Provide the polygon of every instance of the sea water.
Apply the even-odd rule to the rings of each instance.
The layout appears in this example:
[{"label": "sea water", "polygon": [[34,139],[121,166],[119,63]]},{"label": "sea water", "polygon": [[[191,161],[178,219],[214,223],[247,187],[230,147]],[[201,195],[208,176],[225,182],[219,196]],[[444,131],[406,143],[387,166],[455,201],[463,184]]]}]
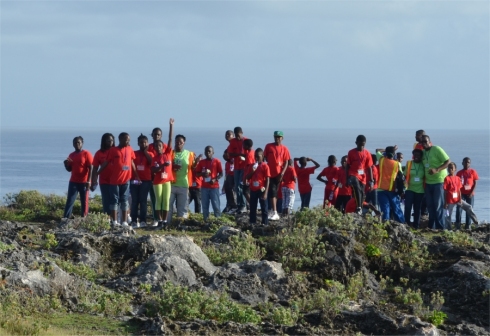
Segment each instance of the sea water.
[{"label": "sea water", "polygon": [[[62,195],[66,194],[70,174],[64,169],[63,161],[73,150],[72,141],[75,136],[81,135],[84,139],[84,148],[94,154],[100,147],[101,135],[105,132],[110,132],[115,135],[117,145],[117,135],[121,132],[128,132],[131,137],[131,146],[137,151],[137,138],[142,132],[152,141],[150,134],[152,127],[144,128],[128,128],[126,129],[88,129],[46,130],[2,130],[0,140],[0,196],[4,197],[8,193],[34,189],[46,194],[51,193]],[[414,130],[381,129],[377,130],[335,129],[281,129],[284,133],[283,144],[288,147],[292,157],[309,157],[317,161],[322,166],[309,178],[313,188],[310,206],[322,204],[324,185],[315,178],[327,164],[327,156],[335,155],[339,165],[341,157],[354,147],[357,135],[364,134],[367,138],[366,148],[373,153],[375,149],[398,144],[398,151],[404,154],[404,163],[410,159],[414,141]],[[478,173],[480,178],[477,185],[474,209],[480,220],[490,220],[490,161],[489,157],[490,139],[488,130],[426,130],[433,144],[442,147],[457,166],[457,170],[462,168],[462,158],[471,157],[471,165]],[[227,145],[225,138],[225,129],[197,128],[184,128],[176,124],[174,135],[183,134],[186,138],[185,148],[199,154],[204,153],[204,147],[210,145],[214,147],[215,157],[222,160],[222,154]],[[267,143],[272,142],[274,129],[261,128],[251,129],[244,128],[244,135],[253,140],[255,149],[259,147],[264,148]],[[164,125],[162,141],[167,142],[168,136],[168,125]],[[295,209],[300,206],[299,194],[296,194]],[[223,195],[220,207],[224,208],[226,201]],[[98,188],[93,194],[100,194]]]}]

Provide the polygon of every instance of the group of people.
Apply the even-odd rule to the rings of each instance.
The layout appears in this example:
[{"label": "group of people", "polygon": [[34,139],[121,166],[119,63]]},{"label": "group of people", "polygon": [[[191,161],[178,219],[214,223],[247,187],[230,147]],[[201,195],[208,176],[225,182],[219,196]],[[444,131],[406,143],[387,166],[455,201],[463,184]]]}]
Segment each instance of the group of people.
[{"label": "group of people", "polygon": [[[249,222],[256,225],[258,204],[261,209],[261,222],[266,225],[272,220],[280,220],[280,214],[287,215],[293,210],[297,183],[301,201],[301,208],[309,208],[312,189],[310,177],[321,164],[308,157],[292,158],[288,149],[282,142],[284,135],[282,131],[273,132],[274,141],[254,150],[252,140],[245,137],[240,127],[224,132],[228,147],[223,153],[224,169],[220,160],[214,157],[213,146],[204,147],[204,157],[184,148],[186,139],[181,133],[173,137],[174,119],[169,119],[168,143],[162,142],[162,129],[156,128],[151,132],[152,144],[143,133],[137,138],[139,150],[133,151],[130,145],[130,134],[119,133],[117,146],[113,134],[106,133],[102,136],[100,148],[94,155],[83,149],[83,138],[79,136],[73,139],[74,150],[63,163],[71,175],[64,217],[70,217],[76,197],[80,194],[83,216],[87,216],[89,190],[93,191],[100,185],[104,212],[110,215],[112,225],[147,227],[147,202],[150,195],[153,220],[148,225],[164,228],[172,218],[175,204],[177,217],[186,217],[189,205],[194,201],[194,211],[199,214],[202,210],[204,221],[208,219],[211,207],[216,218],[223,213],[249,213]],[[451,229],[451,213],[456,206],[456,227],[461,227],[461,210],[466,211],[466,229],[472,222],[479,224],[472,208],[478,175],[472,167],[470,158],[463,158],[463,168],[456,173],[456,166],[441,147],[432,145],[429,136],[422,130],[416,132],[416,140],[411,159],[402,167],[403,154],[396,152],[397,146],[389,146],[372,154],[366,148],[366,136],[360,135],[355,139],[356,146],[341,158],[341,164],[337,167],[337,158],[330,154],[327,165],[316,178],[325,185],[323,206],[336,208],[344,213],[364,213],[372,210],[385,220],[392,219],[419,228],[421,214],[428,211],[429,227],[435,229]],[[226,194],[226,207],[221,211],[219,181],[223,177],[221,192]],[[405,204],[404,213],[401,204],[404,200]]]}]

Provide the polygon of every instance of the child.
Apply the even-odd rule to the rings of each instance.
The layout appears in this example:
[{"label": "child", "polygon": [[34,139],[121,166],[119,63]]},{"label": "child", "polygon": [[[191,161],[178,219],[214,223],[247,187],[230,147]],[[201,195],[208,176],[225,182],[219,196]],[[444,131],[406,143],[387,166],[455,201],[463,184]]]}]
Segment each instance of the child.
[{"label": "child", "polygon": [[110,148],[106,161],[102,165],[99,171],[101,174],[109,164],[111,168],[110,187],[111,198],[110,207],[110,214],[113,226],[117,226],[121,225],[117,221],[118,208],[121,210],[121,221],[123,226],[128,227],[127,218],[129,187],[129,182],[131,178],[131,169],[134,173],[134,176],[136,180],[140,181],[139,175],[134,164],[135,155],[133,150],[130,146],[130,135],[124,132],[119,134],[118,138],[119,142],[118,146]]},{"label": "child", "polygon": [[252,225],[256,224],[257,202],[260,202],[262,223],[264,225],[268,225],[268,208],[267,199],[270,175],[269,166],[264,161],[264,154],[262,148],[256,148],[254,157],[257,162],[247,168],[247,172],[245,176],[247,180],[250,180],[250,208],[249,221]]},{"label": "child", "polygon": [[219,187],[218,181],[222,176],[223,174],[221,162],[217,159],[213,159],[214,151],[213,146],[205,146],[205,155],[206,159],[199,161],[195,170],[197,176],[201,176],[203,179],[201,192],[204,222],[209,218],[209,203],[211,203],[215,217],[220,217],[221,213],[220,210]]},{"label": "child", "polygon": [[100,148],[96,153],[93,160],[92,180],[91,185],[91,191],[95,191],[96,187],[99,182],[100,186],[100,190],[102,199],[103,211],[106,214],[110,215],[110,190],[109,186],[111,171],[110,167],[107,167],[101,175],[98,172],[99,167],[105,162],[110,148],[114,147],[114,136],[110,133],[104,133],[101,139],[101,143]]},{"label": "child", "polygon": [[[474,197],[476,185],[479,178],[478,174],[475,169],[470,168],[471,163],[471,159],[469,157],[465,157],[462,162],[463,168],[462,170],[458,171],[456,175],[461,178],[462,185],[461,192],[462,200],[474,207]],[[461,223],[461,207],[457,205],[456,214],[456,223],[460,225]],[[468,213],[466,213],[466,227],[470,227],[470,217]]]},{"label": "child", "polygon": [[[145,135],[141,134],[138,139],[139,150],[135,152],[135,162],[136,170],[140,176],[141,182],[140,184],[134,182],[134,175],[130,183],[131,205],[131,217],[133,220],[132,224],[133,228],[146,227],[147,207],[147,201],[149,192],[152,187],[152,177],[151,166],[154,155],[148,151],[148,139]],[[138,214],[138,207],[139,209],[139,217]]]},{"label": "child", "polygon": [[[338,178],[338,172],[339,168],[335,166],[337,161],[335,155],[330,155],[328,158],[328,167],[324,168],[321,173],[317,176],[317,180],[325,184],[323,207],[324,208],[327,206],[333,206],[336,204],[336,200],[338,192],[337,180]],[[325,176],[325,179],[321,178]]]},{"label": "child", "polygon": [[376,167],[377,161],[377,157],[376,153],[371,155],[373,163],[372,170],[372,180],[374,181],[372,187],[368,185],[365,186],[366,202],[371,203],[374,207],[378,208],[378,200],[377,191],[379,178],[379,174],[377,166]]},{"label": "child", "polygon": [[347,203],[351,198],[351,188],[347,187],[346,174],[346,168],[347,156],[343,156],[341,159],[341,168],[339,168],[337,178],[337,182],[338,192],[337,199],[335,204],[335,208],[345,214],[345,210]]},{"label": "child", "polygon": [[153,223],[153,227],[159,227],[163,229],[167,224],[167,217],[170,203],[171,183],[173,179],[172,154],[172,143],[174,119],[169,119],[169,133],[168,144],[166,147],[161,140],[156,140],[155,145],[155,149],[156,153],[153,159],[153,162],[151,170],[153,174],[153,188],[155,196],[155,213],[158,219],[157,223]]},{"label": "child", "polygon": [[[161,139],[163,134],[161,128],[156,127],[152,130],[151,134],[153,141],[153,143],[149,144],[148,151],[150,153],[154,156],[153,157],[157,154],[156,151],[155,147],[157,143],[162,140]],[[155,196],[153,187],[151,188],[150,189],[150,197],[152,205],[152,213],[154,221],[154,225],[158,225],[158,215],[156,214],[155,207],[156,198]],[[163,146],[162,152],[165,152],[167,147],[164,143]],[[153,172],[151,178],[153,181]]]},{"label": "child", "polygon": [[227,203],[224,209],[223,208],[223,213],[227,213],[232,214],[237,210],[236,198],[234,190],[234,165],[233,163],[234,159],[230,158],[226,149],[223,154],[223,158],[225,161],[225,179],[223,185],[222,191],[226,196]]},{"label": "child", "polygon": [[69,181],[67,199],[63,217],[68,218],[71,216],[74,204],[78,193],[80,194],[81,208],[81,216],[84,217],[88,214],[88,205],[89,189],[91,185],[92,167],[93,158],[90,152],[82,149],[83,145],[83,138],[80,136],[73,138],[73,146],[75,151],[70,154],[64,162],[65,169],[69,172],[71,172],[71,177]]},{"label": "child", "polygon": [[[361,207],[364,201],[365,197],[364,191],[366,183],[373,184],[371,166],[372,168],[372,158],[370,153],[365,149],[366,141],[366,137],[363,135],[358,135],[355,142],[357,147],[348,152],[346,166],[347,183],[352,189],[352,193],[356,201],[358,214],[362,214],[362,210]],[[371,179],[368,182],[367,176]]]},{"label": "child", "polygon": [[[309,205],[311,197],[312,187],[309,181],[310,175],[314,173],[316,169],[321,166],[314,160],[308,157],[302,157],[300,158],[294,158],[294,168],[297,175],[298,183],[298,190],[300,195],[301,201],[301,209],[305,208],[309,208]],[[307,162],[311,162],[315,163],[315,167],[310,167],[306,168]]]},{"label": "child", "polygon": [[[201,213],[201,205],[202,207],[201,198],[202,177],[197,175],[195,169],[193,169],[192,172],[192,183],[190,187],[189,185],[189,204],[194,201],[194,213],[197,213],[195,214]],[[202,156],[203,155],[198,155],[195,160],[196,164],[201,160]]]},{"label": "child", "polygon": [[404,156],[403,158],[403,153],[399,152],[397,152],[396,155],[396,161],[398,161],[401,165],[403,161]]},{"label": "child", "polygon": [[288,215],[293,209],[295,197],[295,185],[297,180],[297,176],[291,161],[288,161],[288,167],[287,167],[281,182],[282,200],[282,215]]},{"label": "child", "polygon": [[[244,171],[248,169],[249,166],[254,164],[255,163],[255,159],[254,150],[252,149],[253,145],[253,143],[252,139],[245,139],[243,143],[243,150],[242,159],[244,162]],[[243,194],[246,200],[246,207],[248,208],[249,203],[250,199],[250,187],[248,182],[244,177],[243,184]]]},{"label": "child", "polygon": [[[448,174],[445,178],[444,182],[445,202],[444,208],[447,209],[446,218],[446,229],[451,229],[451,219],[452,211],[455,205],[460,206],[470,217],[477,226],[478,224],[478,220],[473,210],[471,205],[462,200],[461,195],[461,191],[462,185],[460,176],[455,176],[456,166],[455,162],[450,162],[447,168]],[[456,228],[460,230],[460,223],[456,223]],[[466,225],[465,229],[470,229],[470,225]]]}]

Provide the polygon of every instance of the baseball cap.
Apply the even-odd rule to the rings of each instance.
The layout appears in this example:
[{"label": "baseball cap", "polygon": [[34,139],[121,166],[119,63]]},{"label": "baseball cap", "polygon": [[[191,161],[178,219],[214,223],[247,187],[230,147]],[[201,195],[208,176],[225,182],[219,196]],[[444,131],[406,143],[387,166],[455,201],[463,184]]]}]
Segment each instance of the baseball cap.
[{"label": "baseball cap", "polygon": [[275,131],[274,133],[274,137],[283,137],[283,132],[281,131]]}]

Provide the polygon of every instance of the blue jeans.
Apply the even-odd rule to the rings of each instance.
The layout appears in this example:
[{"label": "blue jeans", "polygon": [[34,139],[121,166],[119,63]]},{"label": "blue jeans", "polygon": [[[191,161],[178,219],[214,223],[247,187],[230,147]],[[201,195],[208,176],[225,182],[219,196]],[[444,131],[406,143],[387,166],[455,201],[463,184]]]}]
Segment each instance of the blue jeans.
[{"label": "blue jeans", "polygon": [[80,194],[81,208],[81,216],[84,217],[88,214],[88,198],[89,192],[86,188],[86,183],[81,183],[69,182],[67,198],[63,217],[67,218],[71,216],[74,204],[78,193]]},{"label": "blue jeans", "polygon": [[102,199],[103,211],[104,213],[109,214],[110,214],[110,210],[111,198],[112,198],[111,194],[110,185],[108,184],[100,184],[100,190]]},{"label": "blue jeans", "polygon": [[372,190],[366,193],[366,202],[369,203],[370,203],[377,208],[378,208],[378,190]]},{"label": "blue jeans", "polygon": [[393,209],[394,220],[400,223],[404,223],[405,222],[402,210],[401,211],[400,199],[396,193],[388,191],[382,190],[377,190],[378,198],[378,203],[380,210],[382,213],[382,220],[390,220],[390,209]]},{"label": "blue jeans", "polygon": [[[152,181],[142,181],[141,185],[134,184],[130,184],[130,191],[132,200],[131,201],[131,216],[132,220],[136,222],[136,219],[139,218],[140,222],[146,222],[147,216],[147,203],[149,191],[152,187]],[[138,214],[138,207],[139,209],[139,217]]]},{"label": "blue jeans", "polygon": [[439,183],[437,184],[426,184],[425,191],[425,195],[427,207],[429,214],[429,220],[428,227],[432,229],[438,229],[443,230],[445,227],[444,204],[444,194],[443,183]]},{"label": "blue jeans", "polygon": [[421,212],[421,207],[423,199],[425,194],[423,193],[417,193],[410,190],[406,190],[405,195],[405,210],[404,214],[406,223],[409,224],[413,207],[414,217],[413,226],[416,230],[419,228]]},{"label": "blue jeans", "polygon": [[158,216],[156,214],[155,206],[156,202],[156,198],[155,193],[153,187],[151,187],[149,192],[150,194],[150,198],[152,206],[152,215],[154,220],[158,220]]},{"label": "blue jeans", "polygon": [[128,201],[129,195],[129,180],[127,183],[119,185],[110,185],[111,197],[110,210],[115,211],[113,210],[118,210],[127,211],[129,207]]},{"label": "blue jeans", "polygon": [[[457,227],[461,225],[462,218],[461,217],[462,214],[462,210],[461,206],[457,206],[456,211],[456,225]],[[472,209],[474,206],[474,198],[469,195],[461,194],[462,200],[472,206]],[[466,228],[469,228],[471,224],[471,217],[469,212],[466,212],[466,218],[465,222]]]},{"label": "blue jeans", "polygon": [[244,172],[243,168],[238,170],[234,170],[234,187],[236,195],[237,201],[237,205],[238,209],[242,209],[246,207],[246,201],[245,196],[243,192],[243,178]]},{"label": "blue jeans", "polygon": [[206,220],[209,216],[209,205],[210,201],[211,203],[215,217],[220,217],[221,213],[220,209],[219,188],[201,188],[201,199],[202,203],[203,219]]},{"label": "blue jeans", "polygon": [[259,190],[257,191],[252,191],[251,189],[250,194],[250,209],[249,220],[250,224],[256,224],[257,208],[257,203],[260,203],[261,211],[262,224],[264,225],[268,225],[268,204],[267,199],[265,200],[262,198],[264,193]]},{"label": "blue jeans", "polygon": [[311,190],[310,192],[302,194],[300,194],[301,204],[301,209],[305,208],[309,208],[309,206],[311,198]]}]

